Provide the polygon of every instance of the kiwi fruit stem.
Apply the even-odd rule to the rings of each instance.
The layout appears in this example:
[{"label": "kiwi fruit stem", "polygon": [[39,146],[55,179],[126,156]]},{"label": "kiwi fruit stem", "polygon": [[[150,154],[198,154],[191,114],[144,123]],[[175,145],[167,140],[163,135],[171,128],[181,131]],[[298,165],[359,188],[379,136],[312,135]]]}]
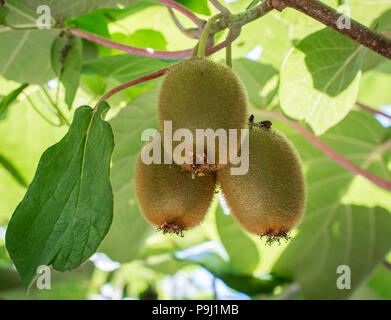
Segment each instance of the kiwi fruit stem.
[{"label": "kiwi fruit stem", "polygon": [[[226,48],[226,64],[228,67],[232,69],[232,46],[230,43]],[[231,29],[230,31],[230,35],[232,33]]]},{"label": "kiwi fruit stem", "polygon": [[205,53],[206,45],[209,35],[211,27],[214,22],[221,17],[221,13],[219,14],[218,14],[209,19],[204,29],[199,42],[198,47],[198,51],[197,55],[199,58],[203,58],[205,57]]}]

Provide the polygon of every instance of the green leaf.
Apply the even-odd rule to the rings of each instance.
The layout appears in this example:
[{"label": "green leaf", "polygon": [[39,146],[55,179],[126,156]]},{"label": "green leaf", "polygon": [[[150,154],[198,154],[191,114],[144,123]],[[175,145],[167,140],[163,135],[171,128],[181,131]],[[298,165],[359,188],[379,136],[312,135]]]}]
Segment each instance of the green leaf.
[{"label": "green leaf", "polygon": [[233,68],[239,77],[243,82],[247,90],[249,101],[258,108],[266,108],[273,100],[276,96],[278,91],[278,71],[273,66],[244,59],[235,59],[233,62]]},{"label": "green leaf", "polygon": [[279,91],[281,106],[285,114],[294,119],[305,121],[312,129],[318,135],[323,133],[343,119],[355,104],[357,96],[360,77],[360,66],[364,50],[362,46],[358,46],[355,42],[333,30],[327,28],[314,33],[302,40],[289,54],[282,67],[280,77],[280,87]]},{"label": "green leaf", "polygon": [[43,4],[49,6],[51,10],[51,15],[55,18],[68,18],[82,15],[89,12],[99,8],[118,8],[121,6],[129,7],[137,4],[145,0],[93,0],[95,1],[87,0],[45,0],[44,4],[41,0],[18,0],[21,4],[35,11],[37,7]]},{"label": "green leaf", "polygon": [[[261,63],[273,66],[276,70],[280,70],[281,65],[292,46],[292,43],[289,37],[290,28],[287,23],[283,23],[280,17],[280,13],[276,14],[271,12],[260,19],[255,20],[251,22],[251,26],[242,28],[241,35],[232,45],[233,58],[243,58],[252,50],[256,47],[261,46],[262,50],[259,60]],[[224,50],[219,53],[215,53],[217,55],[221,54],[224,58]],[[261,30],[261,32],[257,32],[257,30]]]},{"label": "green leaf", "polygon": [[226,215],[220,205],[216,210],[216,226],[221,241],[230,258],[230,262],[244,274],[252,274],[258,265],[260,257],[260,254],[253,240],[247,235],[244,232],[239,226],[232,216],[233,215]]},{"label": "green leaf", "polygon": [[189,9],[194,12],[197,13],[208,16],[211,15],[211,12],[208,6],[208,0],[174,0],[177,2],[181,4]]},{"label": "green leaf", "polygon": [[0,155],[0,165],[7,170],[9,174],[11,174],[18,183],[23,187],[27,188],[29,186],[28,185],[24,178],[16,167],[6,158],[1,154]]},{"label": "green leaf", "polygon": [[150,29],[140,29],[132,33],[129,37],[129,45],[142,48],[151,48],[157,50],[166,50],[167,42],[165,38],[161,32]]},{"label": "green leaf", "polygon": [[[303,160],[306,173],[308,192],[307,208],[302,222],[299,227],[297,236],[291,241],[274,266],[274,271],[278,276],[289,277],[298,282],[307,299],[341,299],[349,297],[361,284],[382,260],[391,247],[391,239],[389,235],[391,224],[389,193],[364,179],[357,177],[316,149],[297,134],[287,134],[298,148]],[[387,131],[379,125],[372,115],[354,111],[339,124],[320,137],[328,145],[358,166],[390,181],[391,174],[387,172],[385,159],[382,153],[385,147],[383,143]],[[339,275],[336,268],[341,265],[348,265],[351,270],[351,290],[339,290],[335,284]]]},{"label": "green leaf", "polygon": [[9,253],[20,275],[25,286],[29,285],[36,275],[36,270],[39,265],[53,265],[54,270],[63,271],[72,270],[78,266],[94,253],[110,227],[113,207],[112,194],[109,178],[110,172],[110,160],[114,144],[112,131],[110,125],[102,119],[102,113],[106,112],[109,107],[107,103],[101,102],[96,113],[88,105],[78,108],[71,126],[68,132],[62,140],[44,152],[39,163],[35,176],[24,198],[15,211],[8,225],[6,236],[6,245]]},{"label": "green leaf", "polygon": [[28,85],[29,84],[22,84],[21,86],[14,90],[12,92],[5,96],[0,99],[0,119],[4,116],[5,112],[7,112],[8,107],[10,106],[12,102],[14,102],[19,95]]},{"label": "green leaf", "polygon": [[83,45],[81,39],[70,35],[68,36],[64,34],[55,39],[52,45],[51,52],[51,61],[53,69],[65,88],[65,101],[70,110],[78,88],[79,87],[83,53]]},{"label": "green leaf", "polygon": [[[32,83],[41,84],[51,79],[53,75],[50,64],[50,45],[59,32],[58,30],[15,30],[0,27],[0,41],[2,48],[0,52],[0,74],[9,79],[22,83]],[[38,15],[34,11],[27,8],[17,1],[13,0],[8,0],[5,5],[10,11],[7,17],[7,22],[16,27],[26,27],[35,28]]]},{"label": "green leaf", "polygon": [[115,203],[113,223],[111,228],[107,236],[104,240],[99,250],[104,252],[113,259],[120,262],[128,262],[135,256],[145,243],[146,238],[150,235],[152,228],[145,220],[138,206],[133,183],[134,169],[138,155],[144,143],[140,139],[142,132],[146,129],[158,127],[157,122],[157,87],[143,94],[136,99],[128,106],[121,110],[119,114],[110,121],[115,135],[116,147],[113,154],[111,179],[113,187],[114,203]]},{"label": "green leaf", "polygon": [[[109,39],[111,38],[108,28],[108,20],[107,20],[103,10],[97,10],[75,18],[67,19],[65,23],[67,27],[75,27],[103,37]],[[96,44],[92,42],[84,40],[86,42],[95,46],[100,56],[108,56],[113,50],[108,47]]]},{"label": "green leaf", "polygon": [[103,58],[87,62],[88,63],[83,64],[82,72],[86,74],[96,74],[108,78],[112,77],[122,82],[126,82],[131,80],[170,66],[175,62],[169,62],[158,59],[126,54],[121,55],[117,55]]},{"label": "green leaf", "polygon": [[[372,23],[370,27],[378,32],[391,32],[391,8],[383,13],[376,19]],[[381,63],[388,61],[385,57],[371,50],[367,50],[367,52],[363,60],[362,68],[363,72],[369,70],[375,67]]]},{"label": "green leaf", "polygon": [[53,72],[51,68],[50,57],[50,47],[53,40],[58,35],[58,31],[44,30],[29,30],[19,31],[11,30],[9,31],[0,32],[0,42],[2,45],[2,49],[0,52],[0,74],[9,79],[22,83],[42,84],[53,78]]},{"label": "green leaf", "polygon": [[2,6],[0,8],[0,25],[5,25],[7,24],[6,19],[6,18],[9,13],[9,11],[10,11],[8,7]]},{"label": "green leaf", "polygon": [[378,294],[381,298],[389,300],[391,299],[391,294],[390,290],[391,286],[391,274],[390,270],[383,265],[380,265],[375,272],[374,272],[369,280],[367,285]]},{"label": "green leaf", "polygon": [[360,86],[358,96],[358,100],[359,102],[372,107],[377,107],[386,105],[390,104],[391,98],[391,90],[388,89],[391,88],[391,61],[386,59],[382,59],[385,60],[383,63],[379,63],[376,67],[364,73],[360,82]]}]

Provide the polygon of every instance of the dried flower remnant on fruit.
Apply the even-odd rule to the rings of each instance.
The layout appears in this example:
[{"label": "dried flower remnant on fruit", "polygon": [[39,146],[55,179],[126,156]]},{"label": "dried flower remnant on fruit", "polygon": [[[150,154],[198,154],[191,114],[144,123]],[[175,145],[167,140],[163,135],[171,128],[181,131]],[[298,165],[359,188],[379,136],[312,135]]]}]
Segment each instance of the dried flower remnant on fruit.
[{"label": "dried flower remnant on fruit", "polygon": [[156,231],[162,231],[164,235],[166,233],[179,235],[180,237],[184,237],[184,233],[183,232],[187,230],[186,226],[181,225],[176,223],[165,223],[156,229],[158,230]]},{"label": "dried flower remnant on fruit", "polygon": [[[191,165],[190,164],[191,169],[191,173],[192,179],[194,179],[198,176],[202,177],[203,176],[210,174],[217,169],[217,165],[215,164],[208,164],[207,161],[207,157],[206,153],[198,154],[190,153],[192,154],[189,155],[193,157],[193,161]],[[204,162],[202,163],[196,163],[198,162]]]},{"label": "dried flower remnant on fruit", "polygon": [[254,126],[260,128],[268,130],[271,129],[272,125],[272,122],[270,120],[266,120],[259,122],[258,123],[254,122],[254,115],[250,115],[248,123],[249,129],[252,129]]},{"label": "dried flower remnant on fruit", "polygon": [[251,128],[255,125],[254,120],[254,115],[250,115],[248,122],[248,125],[249,129],[253,129]]},{"label": "dried flower remnant on fruit", "polygon": [[263,234],[259,234],[261,240],[262,239],[265,237],[266,237],[266,244],[269,245],[275,244],[277,241],[278,245],[281,245],[281,240],[283,240],[287,243],[290,239],[291,241],[291,237],[287,230],[280,230],[276,232],[272,230],[269,231]]},{"label": "dried flower remnant on fruit", "polygon": [[266,121],[261,121],[258,125],[259,127],[267,130],[271,129],[272,125],[272,122],[268,120],[264,120]]}]

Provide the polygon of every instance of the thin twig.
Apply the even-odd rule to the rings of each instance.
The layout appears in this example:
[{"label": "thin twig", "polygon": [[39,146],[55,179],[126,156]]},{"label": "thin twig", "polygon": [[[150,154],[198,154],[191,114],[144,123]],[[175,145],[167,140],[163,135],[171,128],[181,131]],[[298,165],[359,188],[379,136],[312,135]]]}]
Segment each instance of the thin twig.
[{"label": "thin twig", "polygon": [[[151,57],[155,58],[172,59],[176,59],[185,58],[191,56],[193,49],[184,50],[180,51],[171,51],[173,52],[166,51],[152,50],[134,47],[126,45],[121,44],[86,31],[74,28],[70,28],[70,32],[75,35],[88,40],[102,45],[108,47],[125,52],[137,55]],[[214,47],[206,50],[206,55],[210,55],[224,48],[237,38],[238,34],[234,35],[231,37],[226,39],[225,41]]]},{"label": "thin twig", "polygon": [[224,41],[212,48],[206,50],[206,56],[208,56],[228,46],[229,45],[239,37],[241,30],[240,28],[233,28],[232,31]]},{"label": "thin twig", "polygon": [[229,9],[224,6],[217,0],[209,0],[210,3],[218,10],[224,15],[229,15],[230,13]]},{"label": "thin twig", "polygon": [[317,137],[310,132],[295,121],[290,120],[281,114],[273,112],[267,111],[255,111],[254,114],[259,114],[263,116],[268,116],[274,118],[283,122],[287,124],[293,128],[312,144],[333,160],[348,170],[355,174],[361,175],[370,181],[379,186],[387,190],[391,191],[391,182],[382,179],[359,167],[354,164],[338,153],[333,149],[327,145]]},{"label": "thin twig", "polygon": [[175,59],[184,58],[191,55],[192,49],[179,51],[173,51],[173,52],[154,50],[150,49],[146,49],[130,46],[118,43],[89,32],[75,28],[70,28],[71,33],[77,36],[88,40],[102,45],[108,47],[125,52],[137,55],[151,57],[169,59]]},{"label": "thin twig", "polygon": [[[389,59],[391,59],[391,40],[382,34],[374,31],[365,26],[317,0],[265,0],[271,2],[272,6],[276,9],[280,11],[287,7],[293,8],[309,16],[342,34],[350,38],[360,44],[380,54]],[[339,25],[338,21],[340,21],[347,18],[350,22],[350,27],[348,28]]]},{"label": "thin twig", "polygon": [[205,23],[206,22],[196,16],[193,12],[176,2],[172,0],[157,0],[160,2],[171,8],[172,8],[180,12],[186,16],[190,19],[199,27],[203,27]]},{"label": "thin twig", "polygon": [[57,124],[52,121],[41,112],[32,100],[29,95],[25,94],[25,96],[27,100],[35,111],[41,116],[41,118],[51,125],[56,127],[60,127],[61,126],[61,122],[58,124]]},{"label": "thin twig", "polygon": [[274,8],[269,0],[265,0],[256,6],[248,10],[238,13],[224,16],[220,19],[212,26],[211,30],[211,34],[214,34],[218,32],[227,28],[240,27],[253,21],[263,16],[274,9]]},{"label": "thin twig", "polygon": [[169,7],[167,8],[172,19],[175,24],[179,30],[187,36],[194,39],[199,39],[202,33],[202,30],[198,28],[188,29],[185,28],[179,20],[172,9],[172,8]]},{"label": "thin twig", "polygon": [[391,116],[378,110],[372,108],[358,102],[356,102],[356,105],[361,109],[372,114],[379,114],[391,120]]},{"label": "thin twig", "polygon": [[205,55],[205,50],[209,37],[210,29],[214,22],[221,17],[221,14],[218,14],[209,19],[204,29],[198,45],[198,49],[197,56],[200,57],[204,57]]},{"label": "thin twig", "polygon": [[135,85],[138,84],[163,76],[169,69],[168,68],[164,68],[155,72],[127,82],[116,87],[106,93],[101,97],[97,103],[95,108],[98,106],[99,102],[109,99],[112,96],[118,92]]},{"label": "thin twig", "polygon": [[70,126],[70,122],[68,120],[62,112],[58,105],[54,102],[47,90],[46,90],[44,86],[41,86],[41,88],[47,98],[52,106],[56,111],[61,121],[62,120],[66,125]]}]

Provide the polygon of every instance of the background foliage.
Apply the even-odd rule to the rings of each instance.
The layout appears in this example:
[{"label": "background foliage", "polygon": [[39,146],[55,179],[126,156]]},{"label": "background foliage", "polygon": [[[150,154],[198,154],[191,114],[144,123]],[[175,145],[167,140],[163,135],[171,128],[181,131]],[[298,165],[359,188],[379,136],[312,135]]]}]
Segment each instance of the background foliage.
[{"label": "background foliage", "polygon": [[[63,138],[72,119],[87,126],[89,120],[97,126],[88,140],[99,152],[87,153],[91,160],[87,171],[100,172],[97,159],[108,161],[112,143],[106,120],[88,118],[88,109],[75,110],[81,105],[94,105],[105,92],[119,84],[169,66],[178,61],[135,56],[73,37],[70,55],[63,61],[60,53],[68,40],[59,37],[59,30],[17,30],[4,26],[0,30],[0,227],[0,299],[86,299],[90,298],[185,299],[192,298],[295,299],[391,299],[391,271],[382,263],[391,249],[391,200],[390,193],[335,163],[285,123],[272,119],[274,126],[290,138],[300,153],[305,170],[308,188],[308,201],[305,216],[290,242],[270,246],[239,228],[221,199],[217,197],[204,223],[183,238],[156,233],[144,220],[137,205],[132,180],[136,157],[141,148],[140,134],[146,128],[157,128],[157,91],[160,80],[153,80],[125,90],[108,100],[111,107],[106,116],[114,135],[115,147],[112,155],[111,179],[114,207],[113,216],[98,221],[98,235],[113,218],[111,228],[101,244],[94,235],[84,240],[78,235],[67,234],[68,239],[57,239],[41,262],[59,264],[59,270],[73,269],[62,260],[68,253],[70,241],[85,241],[87,249],[71,259],[76,266],[98,248],[98,253],[76,270],[63,273],[54,271],[51,290],[38,290],[33,287],[27,295],[5,247],[4,237],[9,220],[32,180],[42,153],[49,147]],[[391,104],[391,62],[295,11],[288,9],[281,13],[272,12],[244,27],[241,36],[233,45],[233,67],[247,88],[251,110],[259,120],[279,111],[314,132],[321,140],[358,166],[386,180],[391,181],[390,129],[385,126],[385,119],[364,112],[356,107],[357,100],[376,109]],[[83,1],[56,0],[44,2],[51,7],[54,20],[125,44],[158,50],[181,50],[193,47],[197,43],[178,30],[165,7],[155,0]],[[382,32],[391,32],[391,1],[377,0],[365,1],[350,0],[351,17]],[[7,24],[20,28],[34,28],[37,16],[35,9],[43,1],[7,0]],[[217,12],[206,0],[179,1],[205,19]],[[344,263],[352,269],[352,290],[338,290],[336,268]],[[62,140],[71,157],[83,154],[77,139]],[[241,0],[227,5],[233,13],[243,11],[251,1]],[[78,214],[80,234],[94,225],[87,217]],[[53,222],[49,219],[36,226],[36,237],[44,237],[44,226]],[[58,187],[47,180],[47,189],[38,191],[42,197]],[[211,58],[223,63],[224,53],[219,51]],[[193,26],[185,17],[177,15],[186,27]],[[24,243],[15,244],[25,250],[30,241],[27,237]],[[323,1],[336,8],[341,1]],[[110,201],[100,199],[100,206],[110,206]],[[100,175],[102,189],[107,180]],[[71,168],[65,168],[68,175],[74,174]],[[76,129],[87,134],[82,125]]]}]

